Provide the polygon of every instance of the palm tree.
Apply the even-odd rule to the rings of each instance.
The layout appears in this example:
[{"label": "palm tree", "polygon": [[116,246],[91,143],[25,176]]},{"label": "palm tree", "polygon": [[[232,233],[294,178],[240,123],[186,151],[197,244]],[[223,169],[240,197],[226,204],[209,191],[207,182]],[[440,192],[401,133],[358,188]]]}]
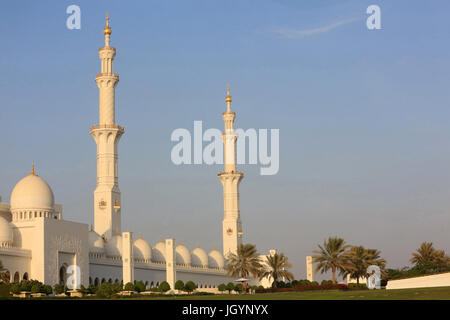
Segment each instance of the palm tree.
[{"label": "palm tree", "polygon": [[[239,277],[246,278],[250,275],[257,277],[261,275],[263,268],[260,258],[255,246],[251,244],[245,244],[247,245],[240,244],[237,249],[236,254],[230,252],[227,256],[227,274],[236,278]],[[243,292],[246,292],[247,284],[245,280],[242,285],[243,287]]]},{"label": "palm tree", "polygon": [[411,255],[413,256],[410,260],[410,262],[415,264],[427,262],[436,262],[437,258],[441,255],[438,251],[434,249],[433,244],[432,242],[423,242],[419,248]]},{"label": "palm tree", "polygon": [[371,265],[377,265],[382,269],[386,266],[386,261],[380,257],[381,251],[374,249],[366,249],[362,246],[354,246],[344,254],[345,258],[344,268],[345,270],[341,274],[345,275],[349,274],[352,278],[357,278],[357,283],[359,286],[359,278],[367,276],[367,268]]},{"label": "palm tree", "polygon": [[323,246],[319,245],[318,244],[319,250],[315,250],[312,252],[318,254],[313,256],[313,262],[316,263],[316,272],[321,270],[321,273],[324,273],[331,269],[332,273],[332,281],[335,285],[336,281],[336,271],[345,272],[346,265],[347,261],[346,257],[343,255],[350,246],[345,243],[344,239],[336,237],[329,237],[328,240],[324,240]]},{"label": "palm tree", "polygon": [[275,253],[274,255],[270,255],[266,256],[266,261],[267,267],[260,276],[260,280],[266,277],[272,277],[273,281],[272,287],[277,287],[277,278],[284,278],[291,281],[294,277],[292,273],[286,270],[293,266],[288,262],[288,258],[282,253]]},{"label": "palm tree", "polygon": [[444,250],[436,250],[434,247],[432,242],[423,242],[419,248],[411,255],[413,256],[410,260],[410,262],[416,265],[422,263],[429,263],[449,265],[450,263],[450,258],[446,255]]}]

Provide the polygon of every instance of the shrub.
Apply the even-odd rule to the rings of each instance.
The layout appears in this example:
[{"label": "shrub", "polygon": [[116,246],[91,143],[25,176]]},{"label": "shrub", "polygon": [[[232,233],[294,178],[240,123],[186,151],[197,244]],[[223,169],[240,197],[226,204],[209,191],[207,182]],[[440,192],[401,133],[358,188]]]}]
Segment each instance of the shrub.
[{"label": "shrub", "polygon": [[56,295],[57,294],[62,294],[64,292],[64,288],[63,286],[59,284],[55,284],[53,288],[53,289]]},{"label": "shrub", "polygon": [[226,285],[222,283],[222,284],[219,285],[218,288],[219,291],[222,292],[227,290],[227,286]]},{"label": "shrub", "polygon": [[42,289],[43,289],[43,293],[47,294],[48,295],[52,294],[53,291],[51,286],[49,285],[44,285]]},{"label": "shrub", "polygon": [[189,282],[186,282],[185,287],[185,291],[189,293],[195,290],[197,287],[195,283],[191,281],[187,281]]},{"label": "shrub", "polygon": [[311,285],[316,286],[320,285],[319,284],[317,281],[313,281],[312,280]]},{"label": "shrub", "polygon": [[[141,292],[145,291],[146,287],[145,289],[145,284],[141,281],[137,281],[134,287],[134,290],[140,293]],[[170,290],[170,285],[169,288]]]},{"label": "shrub", "polygon": [[229,293],[230,295],[231,291],[233,291],[235,290],[235,286],[234,283],[230,282],[226,285],[226,289]]},{"label": "shrub", "polygon": [[134,291],[135,286],[134,285],[132,282],[129,282],[125,284],[124,289],[126,291]]},{"label": "shrub", "polygon": [[19,294],[21,290],[20,287],[20,283],[14,283],[10,284],[10,292],[14,294]]},{"label": "shrub", "polygon": [[170,290],[171,289],[169,283],[167,281],[163,281],[159,286],[159,291],[164,292],[166,292]]},{"label": "shrub", "polygon": [[31,293],[39,293],[40,291],[40,286],[36,284],[34,284],[31,288]]},{"label": "shrub", "polygon": [[322,280],[321,285],[332,284],[333,283],[332,280]]},{"label": "shrub", "polygon": [[113,293],[117,293],[123,291],[123,284],[119,282],[118,282],[111,284],[111,288]]},{"label": "shrub", "polygon": [[240,283],[236,285],[234,289],[235,292],[241,293],[243,289],[243,287],[241,283]]},{"label": "shrub", "polygon": [[184,282],[181,280],[177,280],[179,281],[176,281],[175,285],[175,289],[178,290],[184,290]]},{"label": "shrub", "polygon": [[30,291],[32,286],[32,284],[30,280],[22,280],[20,283],[20,291]]},{"label": "shrub", "polygon": [[87,293],[91,294],[95,294],[97,292],[98,288],[98,287],[93,284],[90,284],[87,289]]},{"label": "shrub", "polygon": [[355,283],[352,283],[348,284],[348,287],[351,288],[368,289],[367,288],[366,284],[362,283],[359,284]]},{"label": "shrub", "polygon": [[112,285],[107,282],[103,282],[105,283],[102,283],[99,289],[97,290],[96,295],[99,297],[106,298],[110,298],[112,295],[113,294],[111,286]]}]

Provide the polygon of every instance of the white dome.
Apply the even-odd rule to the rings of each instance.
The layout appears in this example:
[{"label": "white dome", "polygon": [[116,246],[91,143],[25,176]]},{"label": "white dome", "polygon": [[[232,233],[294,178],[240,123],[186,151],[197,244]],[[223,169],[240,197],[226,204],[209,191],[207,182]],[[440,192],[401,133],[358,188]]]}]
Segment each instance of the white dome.
[{"label": "white dome", "polygon": [[217,268],[222,269],[224,266],[224,260],[223,256],[220,252],[215,249],[209,253],[208,257],[209,264],[208,262],[209,267],[213,268]]},{"label": "white dome", "polygon": [[54,204],[54,196],[52,191],[49,185],[41,178],[33,173],[31,173],[18,182],[12,191],[10,200],[11,210],[24,209],[42,209],[53,210]]},{"label": "white dome", "polygon": [[205,251],[202,249],[198,247],[193,250],[191,256],[191,262],[193,266],[203,267],[207,267],[208,265],[208,257]]},{"label": "white dome", "polygon": [[156,262],[165,262],[165,253],[166,249],[165,244],[164,242],[160,242],[153,248],[152,253],[152,260]]},{"label": "white dome", "polygon": [[184,245],[180,243],[176,248],[176,263],[182,265],[190,265],[191,263],[191,256],[189,251]]},{"label": "white dome", "polygon": [[138,260],[151,260],[152,255],[152,251],[151,248],[147,242],[141,238],[140,238],[135,241],[133,245],[134,247],[134,258]]},{"label": "white dome", "polygon": [[2,244],[6,244],[11,245],[13,241],[13,235],[12,230],[9,223],[5,218],[1,217],[0,218],[0,245]]},{"label": "white dome", "polygon": [[89,233],[89,240],[88,238],[89,244],[89,252],[98,253],[104,253],[105,251],[105,247],[103,238],[98,234],[94,231],[92,229]]},{"label": "white dome", "polygon": [[117,235],[108,240],[107,240],[105,248],[106,248],[106,252],[107,256],[116,257],[121,257],[122,255],[122,239],[121,235]]}]

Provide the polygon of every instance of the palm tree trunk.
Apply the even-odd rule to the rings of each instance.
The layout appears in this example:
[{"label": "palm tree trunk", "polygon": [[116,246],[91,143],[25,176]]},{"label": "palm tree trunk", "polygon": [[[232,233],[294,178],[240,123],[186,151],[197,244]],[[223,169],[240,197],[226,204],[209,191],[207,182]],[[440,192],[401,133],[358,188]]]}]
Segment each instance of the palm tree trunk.
[{"label": "palm tree trunk", "polygon": [[359,277],[357,277],[357,284],[359,287]]},{"label": "palm tree trunk", "polygon": [[335,284],[336,284],[336,279],[335,275],[336,273],[336,269],[334,268],[332,268],[332,283]]}]

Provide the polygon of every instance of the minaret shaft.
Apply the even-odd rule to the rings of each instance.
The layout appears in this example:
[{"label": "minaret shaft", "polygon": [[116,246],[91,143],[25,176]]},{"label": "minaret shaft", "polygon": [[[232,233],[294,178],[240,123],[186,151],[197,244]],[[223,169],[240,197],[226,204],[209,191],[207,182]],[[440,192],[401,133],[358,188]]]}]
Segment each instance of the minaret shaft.
[{"label": "minaret shaft", "polygon": [[101,73],[96,75],[96,82],[99,89],[99,124],[92,127],[90,132],[94,139],[97,145],[97,184],[94,194],[94,221],[95,231],[107,239],[111,238],[116,232],[121,232],[121,195],[118,183],[118,143],[124,131],[124,127],[118,126],[115,122],[115,88],[119,80],[118,74],[113,74],[113,63],[116,52],[115,48],[109,46],[111,30],[107,19],[107,25],[104,30],[105,38],[105,47],[99,48],[99,57],[101,61]]},{"label": "minaret shaft", "polygon": [[240,218],[239,199],[239,186],[244,174],[236,171],[236,144],[238,136],[234,131],[235,112],[231,112],[231,97],[228,90],[228,94],[225,101],[227,102],[227,111],[223,113],[223,117],[225,126],[225,131],[222,135],[222,139],[224,144],[224,172],[220,173],[218,176],[223,186],[224,212],[223,227],[223,252],[224,256],[230,253],[236,254],[238,246],[242,243],[242,226]]}]

